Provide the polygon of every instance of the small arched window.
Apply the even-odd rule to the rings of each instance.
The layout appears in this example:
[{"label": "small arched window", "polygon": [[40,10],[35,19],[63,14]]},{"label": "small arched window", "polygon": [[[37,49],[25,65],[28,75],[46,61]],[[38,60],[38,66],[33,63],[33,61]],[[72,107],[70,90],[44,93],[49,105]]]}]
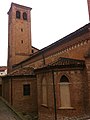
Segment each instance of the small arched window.
[{"label": "small arched window", "polygon": [[64,75],[63,75],[60,80],[60,84],[62,82],[69,82],[68,78]]},{"label": "small arched window", "polygon": [[20,19],[21,15],[20,11],[16,11],[16,18]]},{"label": "small arched window", "polygon": [[69,79],[64,75],[63,75],[60,80],[60,104],[61,102],[60,107],[71,107],[70,98],[70,94],[69,83]]},{"label": "small arched window", "polygon": [[27,20],[27,13],[25,11],[23,14],[23,19],[26,20]]}]

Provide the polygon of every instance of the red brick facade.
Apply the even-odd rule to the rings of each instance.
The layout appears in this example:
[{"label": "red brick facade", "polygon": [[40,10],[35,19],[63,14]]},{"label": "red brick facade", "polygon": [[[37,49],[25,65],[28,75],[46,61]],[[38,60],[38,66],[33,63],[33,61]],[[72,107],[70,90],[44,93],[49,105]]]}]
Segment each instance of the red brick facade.
[{"label": "red brick facade", "polygon": [[[58,119],[66,117],[71,117],[78,116],[88,113],[86,112],[88,109],[89,114],[90,112],[88,106],[90,103],[88,105],[88,94],[87,96],[88,85],[86,76],[85,69],[77,68],[63,68],[57,69],[57,67],[53,69],[54,75],[55,87],[56,103],[56,114]],[[38,106],[39,116],[41,120],[43,119],[44,120],[48,120],[48,119],[52,120],[53,117],[54,119],[55,113],[55,108],[54,102],[55,102],[54,98],[53,89],[53,85],[52,70],[48,70],[48,66],[47,69],[36,70],[37,78],[38,97]],[[60,80],[63,75],[67,76],[69,80],[70,95],[71,105],[70,107],[61,107],[61,103],[60,90]],[[47,87],[47,106],[42,104],[42,83],[43,77],[46,81]],[[46,116],[48,116],[47,119],[46,118]]]},{"label": "red brick facade", "polygon": [[[67,117],[83,116],[85,114],[90,114],[90,82],[89,84],[90,76],[90,56],[89,52],[90,48],[90,23],[84,26],[76,31],[61,39],[39,51],[33,47],[31,45],[31,25],[30,12],[31,8],[26,7],[18,5],[13,3],[10,10],[9,11],[9,38],[8,47],[9,51],[8,56],[8,74],[7,76],[3,78],[3,97],[10,103],[19,111],[25,113],[30,112],[30,113],[39,111],[38,112],[39,118],[41,120],[51,120],[55,117],[59,118],[57,120]],[[61,96],[63,93],[62,89],[64,88],[63,87],[59,85],[67,85],[67,91],[69,87],[70,92],[69,91],[67,95],[68,97],[70,93],[70,105],[69,107],[62,107]],[[23,20],[22,16],[21,19],[16,19],[16,12],[17,10],[21,12],[21,16],[25,11],[27,13],[28,17],[28,21],[23,21]],[[25,84],[30,84],[30,96],[24,96],[23,93],[23,85]],[[61,83],[60,82],[60,78],[61,80],[62,76],[66,77],[69,80],[67,84]],[[32,49],[36,51],[32,55]],[[32,68],[32,71],[28,71],[30,70],[27,68]],[[43,78],[46,83],[42,83]],[[45,94],[43,97],[43,90],[44,89]],[[45,103],[46,101],[46,105],[41,102]],[[52,75],[52,70],[54,71]],[[82,60],[83,62],[83,67],[82,64]],[[57,65],[57,61],[59,62]],[[45,98],[44,102],[43,98]],[[61,94],[60,89],[62,92]],[[54,66],[51,65],[54,64]],[[54,79],[53,77],[54,74]],[[43,84],[43,89],[42,87]]]},{"label": "red brick facade", "polygon": [[[36,83],[36,79],[35,77],[25,76],[21,77],[19,76],[17,77],[8,77],[4,78],[3,83],[3,96],[14,108],[20,112],[25,113],[37,113],[37,91],[36,93],[37,89]],[[23,85],[27,85],[28,83],[30,86],[30,95],[27,96],[23,95]]]}]

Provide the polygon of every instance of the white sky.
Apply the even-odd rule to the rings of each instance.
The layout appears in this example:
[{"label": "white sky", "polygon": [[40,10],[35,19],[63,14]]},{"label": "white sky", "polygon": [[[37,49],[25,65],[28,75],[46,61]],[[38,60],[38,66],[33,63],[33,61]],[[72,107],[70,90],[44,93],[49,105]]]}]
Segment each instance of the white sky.
[{"label": "white sky", "polygon": [[8,17],[7,13],[10,7],[11,3],[12,2],[30,7],[32,7],[31,17],[32,33],[32,45],[40,49],[56,41],[74,31],[88,23],[89,23],[88,11],[87,4],[87,0],[1,0],[0,3],[0,9],[1,7],[0,14],[0,52],[0,66],[7,65],[7,52],[8,34]]}]

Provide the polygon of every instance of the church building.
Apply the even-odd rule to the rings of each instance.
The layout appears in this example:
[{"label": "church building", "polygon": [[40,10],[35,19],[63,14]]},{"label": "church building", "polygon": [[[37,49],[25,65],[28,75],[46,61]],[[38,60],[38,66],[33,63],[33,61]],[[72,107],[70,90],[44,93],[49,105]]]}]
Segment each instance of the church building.
[{"label": "church building", "polygon": [[[38,115],[38,120],[69,120],[73,119],[77,120],[82,119],[82,120],[90,118],[90,62],[90,22],[80,28],[74,32],[68,35],[48,46],[40,50],[32,46],[31,33],[31,12],[32,8],[21,5],[12,2],[10,9],[8,13],[8,63],[7,70],[8,74],[2,78],[2,97],[8,101],[16,110],[24,114],[28,114],[29,113]],[[90,0],[87,0],[89,13],[90,15]]]}]

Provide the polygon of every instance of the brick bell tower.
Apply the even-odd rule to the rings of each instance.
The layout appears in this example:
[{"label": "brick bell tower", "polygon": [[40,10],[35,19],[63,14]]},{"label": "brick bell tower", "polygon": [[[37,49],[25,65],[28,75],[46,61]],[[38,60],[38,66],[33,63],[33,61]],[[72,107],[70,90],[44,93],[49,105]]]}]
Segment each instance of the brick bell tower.
[{"label": "brick bell tower", "polygon": [[20,5],[13,3],[12,2],[11,7],[8,13],[8,71],[9,73],[12,69],[12,66],[18,63],[19,63],[27,58],[28,58],[32,51],[31,38],[31,10],[32,8]]}]

